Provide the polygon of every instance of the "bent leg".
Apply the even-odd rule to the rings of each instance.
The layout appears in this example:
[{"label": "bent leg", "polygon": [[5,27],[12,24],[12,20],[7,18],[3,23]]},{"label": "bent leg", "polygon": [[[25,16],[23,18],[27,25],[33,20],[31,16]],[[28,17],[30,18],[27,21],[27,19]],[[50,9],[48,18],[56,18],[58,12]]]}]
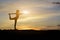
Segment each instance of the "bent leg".
[{"label": "bent leg", "polygon": [[15,20],[16,17],[12,18],[11,17],[10,13],[9,15],[9,19],[11,20]]}]

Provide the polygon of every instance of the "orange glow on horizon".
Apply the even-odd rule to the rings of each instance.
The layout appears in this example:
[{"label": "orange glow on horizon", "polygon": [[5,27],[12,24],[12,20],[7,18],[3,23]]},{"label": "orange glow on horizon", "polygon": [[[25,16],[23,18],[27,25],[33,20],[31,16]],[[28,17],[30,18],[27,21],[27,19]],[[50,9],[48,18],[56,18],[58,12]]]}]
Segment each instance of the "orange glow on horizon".
[{"label": "orange glow on horizon", "polygon": [[18,26],[17,29],[20,30],[42,30],[43,28],[38,27],[26,26]]}]

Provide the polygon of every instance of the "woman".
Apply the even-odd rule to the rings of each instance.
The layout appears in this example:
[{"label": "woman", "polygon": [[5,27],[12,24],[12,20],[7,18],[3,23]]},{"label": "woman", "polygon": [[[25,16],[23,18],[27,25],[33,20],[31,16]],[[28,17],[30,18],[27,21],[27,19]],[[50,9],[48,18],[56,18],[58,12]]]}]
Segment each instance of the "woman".
[{"label": "woman", "polygon": [[[11,20],[15,20],[15,22],[14,27],[16,31],[16,26],[17,20],[19,17],[19,10],[16,10],[16,13],[9,13],[9,19]],[[12,18],[11,15],[12,14],[16,14],[16,17]]]}]

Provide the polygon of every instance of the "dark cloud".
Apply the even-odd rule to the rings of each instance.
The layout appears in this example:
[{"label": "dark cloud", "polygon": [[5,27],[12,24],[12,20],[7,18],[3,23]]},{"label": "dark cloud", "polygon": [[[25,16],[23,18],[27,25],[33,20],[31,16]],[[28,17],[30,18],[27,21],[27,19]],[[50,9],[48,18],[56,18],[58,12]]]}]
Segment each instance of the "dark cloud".
[{"label": "dark cloud", "polygon": [[50,8],[46,8],[49,10],[54,10],[58,11],[59,10],[60,12],[60,5],[57,4],[55,5],[54,6]]}]

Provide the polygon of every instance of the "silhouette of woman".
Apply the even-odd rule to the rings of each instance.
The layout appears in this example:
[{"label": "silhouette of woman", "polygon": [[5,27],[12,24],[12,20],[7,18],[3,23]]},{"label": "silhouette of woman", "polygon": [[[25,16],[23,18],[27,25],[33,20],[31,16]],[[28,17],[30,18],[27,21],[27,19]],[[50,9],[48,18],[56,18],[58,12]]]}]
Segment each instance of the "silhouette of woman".
[{"label": "silhouette of woman", "polygon": [[[19,10],[16,10],[16,13],[9,13],[9,19],[11,20],[15,20],[15,22],[14,27],[16,31],[16,28],[17,20],[19,17]],[[16,14],[16,17],[12,18],[11,15],[12,14]]]}]

